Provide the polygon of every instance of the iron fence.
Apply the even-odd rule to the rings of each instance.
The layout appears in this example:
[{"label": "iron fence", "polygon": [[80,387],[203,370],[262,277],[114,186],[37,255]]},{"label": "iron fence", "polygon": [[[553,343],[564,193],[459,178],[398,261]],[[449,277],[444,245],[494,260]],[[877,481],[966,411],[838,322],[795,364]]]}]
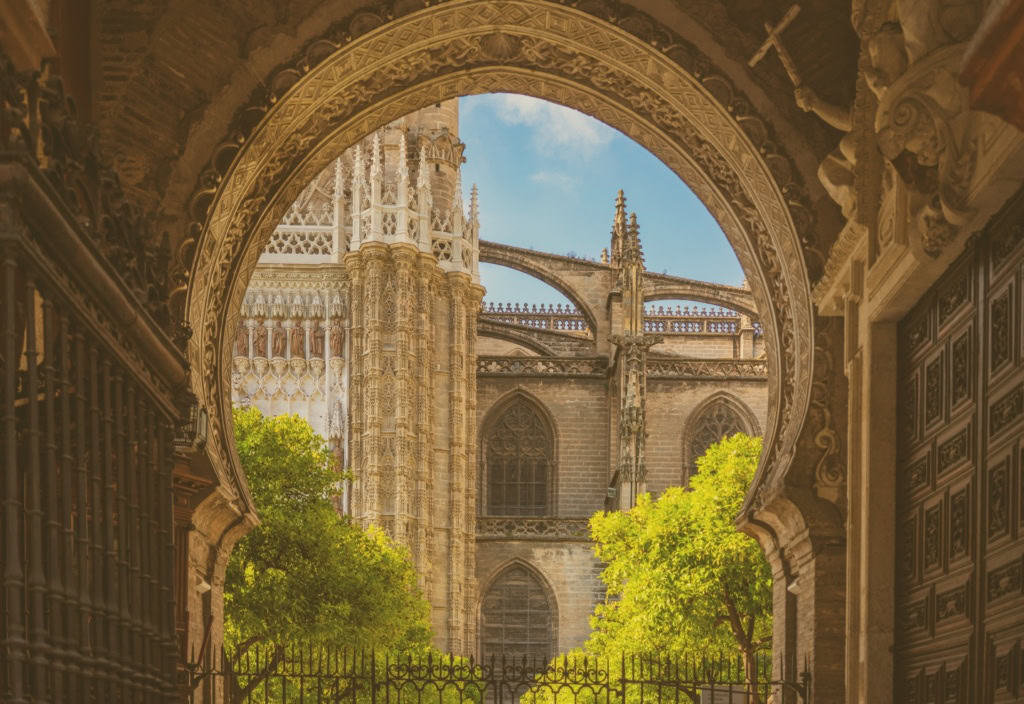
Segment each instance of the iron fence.
[{"label": "iron fence", "polygon": [[389,653],[271,648],[248,651],[241,656],[222,651],[206,658],[204,664],[188,667],[189,704],[322,703],[361,704],[669,704],[808,704],[810,677],[806,672],[793,682],[772,678],[770,656],[758,655],[748,683],[743,659],[735,657],[674,658],[640,654],[605,658],[566,656],[547,662],[508,657],[477,661],[457,656],[432,654],[399,656]]}]

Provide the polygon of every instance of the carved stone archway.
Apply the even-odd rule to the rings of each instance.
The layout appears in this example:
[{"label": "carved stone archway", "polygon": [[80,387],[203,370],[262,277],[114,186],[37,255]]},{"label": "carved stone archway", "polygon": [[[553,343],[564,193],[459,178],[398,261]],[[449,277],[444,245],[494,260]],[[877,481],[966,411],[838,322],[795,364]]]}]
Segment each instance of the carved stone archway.
[{"label": "carved stone archway", "polygon": [[[637,13],[614,22],[576,8],[538,0],[469,0],[413,10],[389,20],[359,15],[308,46],[303,54],[265,81],[269,91],[243,110],[200,179],[192,202],[194,222],[181,249],[186,285],[178,302],[194,332],[188,350],[196,396],[210,411],[211,462],[225,485],[245,488],[230,440],[230,348],[242,296],[254,266],[275,225],[301,190],[333,157],[376,128],[424,106],[456,96],[493,92],[521,93],[575,108],[616,128],[652,152],[687,183],[721,225],[746,274],[763,327],[770,372],[770,394],[764,452],[743,522],[765,545],[770,538],[806,534],[809,523],[834,523],[835,512],[821,509],[813,478],[802,477],[803,490],[791,492],[785,475],[791,467],[813,467],[817,459],[794,462],[800,452],[822,453],[821,436],[836,437],[828,411],[813,413],[816,391],[835,368],[816,369],[816,357],[831,344],[828,337],[818,346],[808,270],[818,267],[822,253],[810,247],[812,219],[793,161],[780,151],[769,126],[757,117],[756,110],[696,47]],[[830,456],[838,451],[834,442],[823,450]],[[806,418],[822,427],[804,429]]]},{"label": "carved stone archway", "polygon": [[335,154],[389,121],[445,97],[501,91],[532,95],[581,110],[624,132],[664,161],[691,187],[718,220],[748,275],[758,310],[762,310],[773,380],[764,474],[793,446],[809,401],[813,324],[807,268],[801,243],[811,216],[801,203],[799,184],[776,178],[796,173],[782,154],[761,151],[771,147],[767,125],[752,129],[753,113],[745,111],[742,121],[733,117],[738,94],[728,107],[715,97],[730,89],[725,77],[691,74],[694,49],[668,34],[661,49],[622,28],[572,8],[540,1],[446,3],[398,18],[336,48],[326,39],[315,44],[319,63],[304,75],[299,69],[282,70],[269,84],[287,82],[288,88],[258,120],[246,139],[232,133],[210,165],[215,171],[203,175],[194,202],[205,216],[182,249],[191,253],[185,316],[195,332],[188,349],[197,393],[211,411],[211,436],[223,450],[213,461],[230,474],[228,366],[230,333],[237,321],[236,308],[263,245],[289,203]]}]

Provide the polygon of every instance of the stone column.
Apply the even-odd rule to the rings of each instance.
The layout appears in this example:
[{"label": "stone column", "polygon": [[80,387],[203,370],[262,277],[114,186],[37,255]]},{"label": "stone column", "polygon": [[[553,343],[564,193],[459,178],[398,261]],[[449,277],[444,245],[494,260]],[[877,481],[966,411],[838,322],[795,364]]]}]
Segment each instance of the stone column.
[{"label": "stone column", "polygon": [[194,649],[200,648],[201,643],[195,640],[196,620],[203,624],[201,614],[190,613],[190,584],[196,584],[190,572],[189,534],[193,527],[192,518],[196,502],[204,497],[214,481],[192,470],[194,451],[176,451],[174,456],[173,479],[173,505],[175,564],[174,592],[176,612],[176,630],[179,642],[179,650],[183,657],[181,663],[189,663]]},{"label": "stone column", "polygon": [[857,669],[848,676],[849,701],[876,704],[892,702],[893,663],[892,652],[894,633],[895,528],[896,406],[896,355],[897,343],[895,323],[865,323],[866,336],[854,364],[858,378],[851,374],[851,386],[856,380],[860,387],[860,422],[856,424],[859,461],[856,466],[851,462],[850,568],[856,579],[847,600],[850,613],[849,643],[850,657]]},{"label": "stone column", "polygon": [[[809,410],[792,456],[784,467],[772,468],[773,477],[757,490],[750,513],[736,521],[739,527],[759,539],[773,569],[774,618],[773,677],[799,683],[804,672],[810,677],[810,702],[843,702],[845,697],[846,573],[846,461],[843,432],[846,427],[847,403],[843,373],[843,335],[838,321],[817,317],[814,368]],[[795,694],[783,693],[779,703],[796,704]]]},{"label": "stone column", "polygon": [[[254,514],[241,512],[237,507],[235,498],[224,486],[217,486],[202,498],[193,511],[187,537],[188,571],[184,597],[188,614],[188,629],[187,636],[190,651],[195,650],[195,659],[207,667],[214,666],[212,649],[224,642],[223,592],[228,561],[234,545],[260,522]],[[219,701],[223,695],[220,681],[215,690],[209,677],[195,692],[195,702],[205,704]]]}]

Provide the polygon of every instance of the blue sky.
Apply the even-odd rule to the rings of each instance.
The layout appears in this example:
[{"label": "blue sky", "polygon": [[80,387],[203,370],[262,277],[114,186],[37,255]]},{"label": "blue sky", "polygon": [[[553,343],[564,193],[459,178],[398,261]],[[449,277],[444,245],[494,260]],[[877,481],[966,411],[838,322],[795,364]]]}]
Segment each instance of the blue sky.
[{"label": "blue sky", "polygon": [[[739,263],[719,226],[685,184],[649,152],[613,128],[574,110],[522,95],[490,94],[460,98],[460,137],[466,146],[462,177],[466,200],[474,182],[480,190],[481,238],[522,247],[599,259],[601,249],[608,246],[616,193],[623,188],[629,211],[636,211],[648,270],[738,286],[744,278]],[[540,281],[503,267],[480,265],[487,301],[561,302],[565,299]]]}]

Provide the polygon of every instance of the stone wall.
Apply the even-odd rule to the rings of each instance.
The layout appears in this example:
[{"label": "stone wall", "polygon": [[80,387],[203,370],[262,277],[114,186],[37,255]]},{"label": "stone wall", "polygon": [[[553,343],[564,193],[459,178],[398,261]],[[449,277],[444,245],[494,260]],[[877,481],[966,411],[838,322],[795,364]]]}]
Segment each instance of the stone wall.
[{"label": "stone wall", "polygon": [[599,577],[601,566],[593,554],[589,541],[500,540],[478,539],[476,573],[480,600],[484,598],[489,582],[509,564],[517,560],[530,566],[544,579],[554,595],[557,620],[556,653],[563,653],[583,644],[590,632],[589,617],[595,605],[604,598],[604,589]]},{"label": "stone wall", "polygon": [[647,442],[647,489],[656,494],[670,486],[679,485],[682,481],[684,460],[684,436],[690,424],[696,422],[699,409],[707,400],[717,395],[726,394],[746,407],[759,424],[750,431],[756,434],[763,432],[768,403],[768,390],[766,380],[740,380],[723,382],[718,380],[672,380],[650,379],[647,385],[647,419],[649,436]]}]

